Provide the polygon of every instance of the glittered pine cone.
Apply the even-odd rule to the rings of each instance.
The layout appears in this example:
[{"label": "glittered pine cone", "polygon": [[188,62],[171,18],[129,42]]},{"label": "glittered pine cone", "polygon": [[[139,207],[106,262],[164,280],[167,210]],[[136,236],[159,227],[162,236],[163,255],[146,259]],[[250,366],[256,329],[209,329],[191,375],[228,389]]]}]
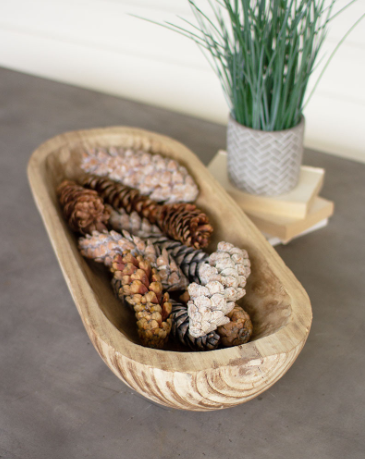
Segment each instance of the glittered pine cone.
[{"label": "glittered pine cone", "polygon": [[163,293],[163,289],[160,277],[156,269],[151,267],[149,262],[139,255],[135,257],[128,251],[123,255],[118,255],[114,258],[111,270],[114,274],[113,286],[119,297],[133,307],[137,321],[137,330],[141,341],[144,346],[159,349],[163,348],[168,339],[171,329],[172,321],[170,317],[172,306],[169,300],[169,295],[167,292]]},{"label": "glittered pine cone", "polygon": [[163,205],[156,202],[145,196],[140,195],[138,190],[130,188],[103,177],[91,176],[85,176],[82,180],[83,185],[98,192],[105,202],[109,204],[117,210],[124,208],[129,215],[132,211],[136,211],[142,218],[148,219],[150,223],[157,224],[164,233],[171,238],[181,242],[185,245],[194,247],[196,249],[208,247],[210,236],[213,230],[205,213],[192,204],[185,203],[177,204],[167,204]]},{"label": "glittered pine cone", "polygon": [[100,231],[106,230],[106,225],[109,219],[110,212],[105,208],[103,200],[95,191],[84,188],[73,181],[66,180],[61,183],[57,189],[57,195],[65,217],[71,229],[84,235],[90,233],[95,230]]},{"label": "glittered pine cone", "polygon": [[233,309],[227,316],[230,320],[230,322],[224,325],[217,328],[217,332],[221,338],[220,343],[225,347],[230,347],[240,345],[248,342],[252,334],[253,328],[252,323],[248,314],[242,307],[236,305]]}]

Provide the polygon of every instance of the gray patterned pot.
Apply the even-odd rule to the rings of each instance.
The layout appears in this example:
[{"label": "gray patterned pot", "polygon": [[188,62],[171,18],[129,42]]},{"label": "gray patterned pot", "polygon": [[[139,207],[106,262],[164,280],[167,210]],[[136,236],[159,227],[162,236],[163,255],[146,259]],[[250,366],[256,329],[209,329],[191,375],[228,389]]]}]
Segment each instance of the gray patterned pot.
[{"label": "gray patterned pot", "polygon": [[251,194],[273,196],[289,192],[298,184],[303,151],[303,141],[305,120],[303,116],[298,125],[293,128],[281,131],[264,131],[248,128],[238,123],[230,116],[227,130],[228,174],[231,182],[238,188]]}]

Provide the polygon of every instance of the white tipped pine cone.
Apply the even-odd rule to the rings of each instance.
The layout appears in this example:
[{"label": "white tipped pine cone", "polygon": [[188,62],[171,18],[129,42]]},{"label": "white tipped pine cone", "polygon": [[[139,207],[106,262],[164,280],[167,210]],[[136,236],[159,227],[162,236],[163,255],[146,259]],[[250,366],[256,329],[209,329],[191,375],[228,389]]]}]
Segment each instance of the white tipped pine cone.
[{"label": "white tipped pine cone", "polygon": [[119,234],[114,231],[100,233],[100,232],[95,231],[90,235],[79,238],[78,244],[82,255],[86,258],[92,259],[97,262],[103,263],[108,267],[112,266],[112,261],[117,254],[121,254],[127,250],[135,251],[138,243],[139,250],[144,251],[144,245],[143,241],[139,241],[138,238],[128,239]]},{"label": "white tipped pine cone", "polygon": [[118,211],[114,210],[110,205],[106,205],[106,208],[110,211],[110,215],[108,223],[110,227],[114,230],[119,232],[123,231],[127,231],[134,236],[137,236],[142,238],[146,238],[150,236],[161,235],[162,233],[160,229],[156,225],[152,224],[145,218],[140,216],[137,212],[133,211],[131,214],[127,214],[127,212],[122,208]]},{"label": "white tipped pine cone", "polygon": [[250,272],[250,264],[247,252],[223,241],[218,244],[217,251],[209,255],[208,262],[199,264],[199,277],[201,285],[193,283],[188,286],[188,290],[190,297],[188,304],[188,310],[190,319],[189,326],[190,333],[193,337],[197,338],[215,330],[219,327],[229,323],[229,318],[225,316],[231,312],[234,307],[236,301],[244,296],[246,292],[244,288],[246,284],[246,279]]},{"label": "white tipped pine cone", "polygon": [[161,252],[157,247],[145,242],[140,237],[132,236],[125,230],[120,234],[113,231],[100,233],[95,231],[92,235],[88,235],[79,239],[79,248],[83,256],[98,262],[104,263],[106,266],[110,267],[115,256],[129,251],[134,255],[141,255],[157,269],[163,285],[164,289],[170,291],[183,289],[187,286],[188,282],[186,278],[176,263],[166,250]]},{"label": "white tipped pine cone", "polygon": [[227,301],[224,295],[224,287],[218,281],[212,281],[203,286],[192,282],[188,287],[188,292],[190,296],[188,303],[188,312],[190,320],[189,325],[189,332],[194,338],[198,338],[207,334],[217,329],[217,327],[228,324],[230,320],[226,315],[234,308],[234,302]]},{"label": "white tipped pine cone", "polygon": [[87,149],[83,153],[83,158],[81,166],[84,171],[90,173],[100,176],[107,176],[111,179],[122,183],[133,188],[137,188],[143,195],[147,195],[152,199],[159,202],[173,203],[184,202],[193,202],[197,198],[198,192],[198,188],[193,179],[188,173],[185,167],[181,166],[178,162],[169,158],[165,158],[160,155],[129,149],[111,147],[110,149],[102,148]]},{"label": "white tipped pine cone", "polygon": [[211,254],[207,263],[201,264],[199,268],[199,276],[203,285],[205,285],[209,282],[214,281],[220,282],[224,287],[224,296],[230,301],[237,301],[245,295],[245,287],[247,278],[250,274],[250,262],[246,250],[240,249],[227,242],[222,241],[218,244],[217,251]]}]

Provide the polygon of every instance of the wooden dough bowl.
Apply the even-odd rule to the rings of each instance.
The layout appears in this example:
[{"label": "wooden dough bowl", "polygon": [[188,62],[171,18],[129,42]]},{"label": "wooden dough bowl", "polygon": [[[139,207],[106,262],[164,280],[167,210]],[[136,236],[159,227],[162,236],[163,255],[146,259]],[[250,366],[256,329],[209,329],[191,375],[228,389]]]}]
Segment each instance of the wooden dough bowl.
[{"label": "wooden dough bowl", "polygon": [[[120,127],[65,133],[44,143],[33,153],[28,166],[28,176],[37,206],[42,217],[66,281],[87,332],[96,349],[109,368],[127,385],[152,401],[173,408],[195,411],[208,411],[232,407],[252,399],[273,385],[292,365],[305,343],[311,326],[312,314],[309,298],[301,285],[274,250],[233,200],[210,174],[204,166],[188,148],[168,137],[137,129]],[[133,314],[114,297],[107,274],[100,265],[84,260],[77,248],[77,239],[68,228],[62,216],[55,193],[57,185],[65,178],[76,178],[80,172],[80,151],[87,146],[117,146],[132,147],[172,157],[186,166],[200,187],[197,205],[207,213],[215,229],[209,251],[214,251],[218,242],[224,240],[248,250],[252,265],[252,272],[247,285],[247,295],[240,301],[251,316],[254,327],[253,339],[244,345],[207,352],[189,352],[172,346],[166,350],[155,350],[139,346]]]}]

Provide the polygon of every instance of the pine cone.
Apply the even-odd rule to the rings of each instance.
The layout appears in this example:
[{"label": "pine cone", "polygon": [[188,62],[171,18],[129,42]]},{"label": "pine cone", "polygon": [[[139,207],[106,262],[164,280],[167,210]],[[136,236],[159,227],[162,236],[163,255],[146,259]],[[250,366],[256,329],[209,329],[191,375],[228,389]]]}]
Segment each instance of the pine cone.
[{"label": "pine cone", "polygon": [[173,241],[163,236],[148,237],[148,242],[163,249],[166,249],[168,252],[174,259],[190,282],[202,283],[201,282],[199,274],[200,266],[209,260],[209,255],[205,252],[201,250],[186,246],[177,241]]},{"label": "pine cone", "polygon": [[158,217],[157,224],[165,234],[175,240],[182,242],[184,245],[198,249],[208,247],[210,236],[213,230],[205,213],[200,210],[193,204],[165,204],[160,210]]},{"label": "pine cone", "polygon": [[102,148],[88,149],[83,152],[83,158],[81,166],[85,172],[91,173],[100,176],[107,176],[111,179],[133,188],[137,188],[142,195],[149,195],[151,199],[160,202],[167,202],[171,203],[180,202],[194,202],[198,194],[198,188],[194,181],[185,168],[181,166],[177,161],[167,158],[142,151],[126,150],[122,148],[111,147],[110,149]]},{"label": "pine cone", "polygon": [[193,283],[188,286],[188,291],[191,298],[188,304],[188,311],[190,319],[189,324],[190,334],[196,338],[204,335],[229,322],[229,319],[225,316],[231,312],[234,307],[236,301],[245,295],[246,275],[250,275],[250,264],[247,252],[232,245],[226,242],[220,242],[216,251],[209,256],[209,263],[201,263],[199,267],[199,277],[201,285]]},{"label": "pine cone", "polygon": [[170,316],[172,320],[172,335],[176,341],[177,341],[193,350],[200,351],[214,350],[218,347],[220,339],[219,335],[213,331],[205,335],[195,339],[189,332],[189,317],[187,307],[186,305],[170,300],[172,304],[172,312]]},{"label": "pine cone", "polygon": [[162,235],[161,231],[156,225],[152,225],[146,218],[140,217],[138,213],[134,211],[129,215],[123,208],[118,211],[114,210],[111,206],[107,204],[106,206],[110,212],[110,216],[108,224],[114,230],[120,232],[127,231],[134,236],[137,236],[142,238],[146,238],[150,236]]},{"label": "pine cone", "polygon": [[168,236],[188,246],[196,247],[197,249],[206,247],[209,243],[209,239],[213,230],[206,215],[193,204],[167,204],[163,205],[159,204],[145,196],[140,195],[138,191],[107,179],[94,176],[85,176],[82,181],[83,185],[98,192],[101,197],[116,210],[123,208],[129,215],[132,211],[136,211],[142,218],[147,218],[151,224],[157,224],[162,231]]},{"label": "pine cone", "polygon": [[188,308],[189,322],[189,332],[196,339],[212,332],[222,325],[229,323],[229,318],[225,316],[234,308],[234,302],[227,301],[224,295],[224,287],[217,281],[211,281],[204,286],[193,283],[188,285],[188,291],[190,298],[187,304]]},{"label": "pine cone", "polygon": [[[222,241],[218,242],[217,251],[211,254],[209,258],[209,264],[215,267],[219,270],[222,275],[226,270],[232,268],[236,270],[239,276],[242,276],[242,280],[238,279],[239,282],[242,281],[241,287],[244,287],[246,283],[243,277],[248,278],[251,273],[251,264],[246,250],[236,247],[232,244],[227,242]],[[228,270],[226,275],[229,275]]]},{"label": "pine cone", "polygon": [[100,231],[106,230],[106,224],[109,218],[109,212],[105,207],[102,198],[93,190],[86,189],[72,181],[66,180],[61,183],[57,189],[57,194],[66,220],[73,231],[83,234],[90,233],[95,230]]},{"label": "pine cone", "polygon": [[173,258],[169,255],[167,251],[142,240],[138,237],[130,235],[128,232],[124,231],[120,234],[113,231],[101,233],[95,232],[91,235],[79,239],[79,249],[84,257],[103,263],[110,268],[113,258],[118,254],[122,254],[127,251],[131,251],[133,255],[141,255],[151,263],[153,267],[158,270],[164,289],[169,291],[182,290],[187,286],[188,282]]},{"label": "pine cone", "polygon": [[172,324],[171,314],[172,306],[169,300],[169,295],[167,292],[163,293],[163,288],[160,277],[156,269],[151,267],[150,263],[141,256],[134,257],[131,253],[127,251],[122,255],[116,255],[113,261],[111,270],[114,274],[114,288],[117,288],[119,297],[133,307],[137,321],[138,334],[144,346],[155,348],[163,348],[168,339]]},{"label": "pine cone", "polygon": [[145,218],[141,218],[136,212],[132,212],[129,216],[122,208],[120,213],[108,206],[111,210],[111,213],[109,221],[109,225],[116,231],[122,232],[124,230],[128,231],[134,236],[142,237],[147,239],[148,244],[152,244],[159,249],[161,253],[165,249],[174,259],[190,282],[195,282],[200,283],[199,270],[201,264],[208,261],[209,255],[205,252],[201,250],[186,246],[180,242],[170,239],[162,234],[158,227],[149,223]]},{"label": "pine cone", "polygon": [[224,325],[217,328],[217,332],[221,338],[221,342],[224,347],[230,347],[240,345],[248,342],[252,334],[253,328],[252,323],[249,316],[246,311],[244,311],[242,307],[236,305],[233,309],[227,316],[230,320],[230,322]]}]

